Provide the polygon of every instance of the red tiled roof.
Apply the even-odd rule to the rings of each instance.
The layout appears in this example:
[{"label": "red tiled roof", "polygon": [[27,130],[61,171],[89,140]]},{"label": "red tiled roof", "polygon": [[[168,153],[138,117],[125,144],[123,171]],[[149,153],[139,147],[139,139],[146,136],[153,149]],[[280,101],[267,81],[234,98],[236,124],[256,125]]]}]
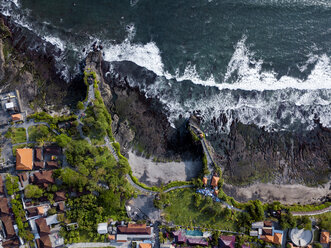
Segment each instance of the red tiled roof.
[{"label": "red tiled roof", "polygon": [[39,161],[43,160],[42,153],[42,149],[40,148],[35,148],[35,159]]},{"label": "red tiled roof", "polygon": [[190,238],[188,239],[187,240],[188,244],[191,245],[195,245],[208,246],[208,242],[205,240],[201,238]]},{"label": "red tiled roof", "polygon": [[60,155],[61,153],[61,148],[59,147],[53,146],[49,146],[51,147],[46,147],[44,150],[45,153],[55,155]]},{"label": "red tiled roof", "polygon": [[45,218],[40,218],[35,221],[35,222],[38,228],[38,229],[40,236],[44,235],[48,235],[50,232],[50,227],[47,225],[46,220]]},{"label": "red tiled roof", "polygon": [[128,226],[118,226],[118,233],[121,234],[143,234],[150,235],[151,233],[151,228],[146,226],[146,224],[128,224]]},{"label": "red tiled roof", "polygon": [[14,238],[16,239],[13,239],[5,241],[2,242],[2,247],[5,248],[19,248],[19,242],[18,238]]},{"label": "red tiled roof", "polygon": [[35,161],[34,164],[35,169],[40,170],[38,169],[43,169],[44,167],[44,162],[42,161]]},{"label": "red tiled roof", "polygon": [[234,248],[235,244],[235,236],[220,236],[220,239],[219,246],[223,248]]},{"label": "red tiled roof", "polygon": [[48,167],[53,168],[51,169],[55,169],[59,168],[59,165],[57,161],[47,161],[46,163]]},{"label": "red tiled roof", "polygon": [[41,171],[43,172],[38,172],[34,173],[33,182],[33,184],[35,184],[39,185],[44,186],[48,184],[53,184],[54,182],[54,180],[52,176],[53,172],[54,171]]},{"label": "red tiled roof", "polygon": [[272,229],[270,228],[271,229],[267,228],[263,228],[262,231],[262,235],[271,235],[272,237]]},{"label": "red tiled roof", "polygon": [[16,234],[14,229],[12,220],[10,216],[6,215],[1,217],[1,221],[2,221],[5,228],[7,237],[5,238],[9,239],[15,236]]},{"label": "red tiled roof", "polygon": [[9,207],[8,204],[8,199],[4,197],[0,197],[0,211],[1,215],[9,215],[10,213]]},{"label": "red tiled roof", "polygon": [[61,191],[57,191],[59,192],[56,192],[54,196],[55,196],[54,199],[55,202],[64,201],[67,199],[65,195],[65,192]]},{"label": "red tiled roof", "polygon": [[264,226],[267,227],[272,227],[273,224],[272,221],[264,221]]}]

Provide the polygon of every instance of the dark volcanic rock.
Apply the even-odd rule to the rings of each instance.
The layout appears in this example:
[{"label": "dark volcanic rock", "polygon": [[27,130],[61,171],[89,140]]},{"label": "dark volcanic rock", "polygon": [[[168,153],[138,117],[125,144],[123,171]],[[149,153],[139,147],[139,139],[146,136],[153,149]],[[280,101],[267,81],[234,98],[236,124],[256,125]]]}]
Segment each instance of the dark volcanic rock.
[{"label": "dark volcanic rock", "polygon": [[56,60],[61,55],[61,51],[51,44],[43,40],[31,31],[16,24],[8,17],[0,15],[0,84],[3,92],[19,89],[24,108],[28,111],[30,107],[35,110],[62,110],[65,105],[76,104],[77,101],[83,98],[86,91],[86,87],[82,82],[81,78],[74,79],[69,84],[63,78],[61,72],[56,66]]},{"label": "dark volcanic rock", "polygon": [[324,128],[319,123],[313,131],[304,131],[300,133],[293,133],[284,131],[274,132],[268,132],[253,125],[244,125],[238,122],[233,122],[231,128],[229,135],[211,136],[210,140],[219,154],[223,156],[223,160],[218,161],[224,168],[224,174],[228,183],[233,184],[245,185],[256,181],[280,183],[301,183],[313,186],[326,183],[330,179],[331,157],[331,133],[330,129]]},{"label": "dark volcanic rock", "polygon": [[[111,97],[103,92],[103,97],[107,99],[106,104],[113,115],[115,114],[119,116],[118,124],[115,128],[115,135],[121,136],[119,139],[128,149],[130,141],[133,135],[135,139],[131,143],[135,149],[139,151],[146,156],[150,156],[174,160],[175,159],[184,159],[184,157],[191,157],[201,156],[201,151],[191,141],[191,137],[186,128],[186,121],[182,122],[177,129],[171,127],[164,112],[162,104],[156,98],[146,98],[143,92],[139,89],[139,85],[149,85],[154,83],[156,76],[154,73],[131,62],[126,61],[124,62],[112,62],[114,63],[103,62],[103,69],[105,82],[106,86],[101,86],[102,91],[111,90]],[[124,138],[120,133],[127,133],[128,139]]]}]

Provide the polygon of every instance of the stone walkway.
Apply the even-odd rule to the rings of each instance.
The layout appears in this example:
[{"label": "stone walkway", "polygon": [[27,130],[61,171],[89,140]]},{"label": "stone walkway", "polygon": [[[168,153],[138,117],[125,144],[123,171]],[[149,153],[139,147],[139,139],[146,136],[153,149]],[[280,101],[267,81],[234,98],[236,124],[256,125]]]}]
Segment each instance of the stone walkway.
[{"label": "stone walkway", "polygon": [[291,212],[293,216],[311,216],[318,215],[326,213],[331,212],[331,206],[320,210],[312,211],[305,212],[303,211]]}]

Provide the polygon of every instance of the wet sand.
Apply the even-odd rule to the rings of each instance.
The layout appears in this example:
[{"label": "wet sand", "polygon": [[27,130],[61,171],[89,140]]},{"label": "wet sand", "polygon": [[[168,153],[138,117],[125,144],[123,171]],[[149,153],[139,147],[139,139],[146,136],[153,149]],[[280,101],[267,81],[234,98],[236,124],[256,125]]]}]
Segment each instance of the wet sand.
[{"label": "wet sand", "polygon": [[315,188],[297,184],[293,185],[279,185],[271,184],[257,183],[247,187],[240,187],[229,185],[224,185],[224,191],[229,195],[235,198],[237,201],[244,202],[251,200],[259,199],[263,202],[279,201],[284,204],[309,204],[318,202],[325,196],[331,193],[330,187],[330,183],[320,187]]}]

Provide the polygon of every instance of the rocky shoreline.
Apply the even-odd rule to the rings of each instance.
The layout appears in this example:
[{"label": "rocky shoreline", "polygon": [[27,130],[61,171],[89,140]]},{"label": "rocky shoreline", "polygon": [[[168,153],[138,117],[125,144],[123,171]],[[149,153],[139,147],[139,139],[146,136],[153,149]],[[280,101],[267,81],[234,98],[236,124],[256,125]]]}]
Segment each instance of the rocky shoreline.
[{"label": "rocky shoreline", "polygon": [[[312,195],[306,202],[321,201],[324,193],[329,195],[330,189],[325,187],[330,180],[331,156],[331,130],[322,126],[317,118],[315,130],[292,133],[284,131],[276,132],[268,132],[263,129],[253,125],[245,125],[237,121],[232,121],[230,133],[216,133],[207,137],[214,151],[214,160],[222,167],[226,185],[223,191],[238,200],[260,199],[264,201],[270,200],[273,193],[267,190],[262,190],[263,186],[271,183],[279,185],[288,184],[288,185],[305,184],[311,186],[326,185],[316,196]],[[91,63],[95,63],[100,78],[100,89],[105,103],[113,118],[112,128],[116,139],[121,145],[122,153],[127,156],[131,148],[142,156],[164,162],[196,160],[202,157],[201,145],[192,142],[192,138],[187,129],[187,120],[183,119],[176,122],[176,128],[170,125],[167,119],[167,113],[159,99],[147,97],[135,82],[142,82],[146,85],[154,84],[156,75],[152,72],[129,61],[117,62],[110,62],[102,61],[102,52],[97,52],[90,55]],[[83,99],[86,89],[80,77],[67,84],[54,64],[61,51],[52,45],[42,40],[31,32],[15,25],[8,17],[0,16],[1,25],[0,66],[1,92],[11,89],[19,89],[22,93],[24,105],[31,107],[30,112],[37,110],[55,111],[64,109],[64,105],[69,109],[76,105],[77,101]],[[211,122],[216,126],[229,124],[223,115]],[[273,200],[283,201],[293,201],[280,195]],[[10,45],[11,60],[6,59]],[[9,28],[10,34],[5,35],[5,26]],[[284,192],[286,188],[274,187]],[[246,187],[247,193],[242,192]]]}]

